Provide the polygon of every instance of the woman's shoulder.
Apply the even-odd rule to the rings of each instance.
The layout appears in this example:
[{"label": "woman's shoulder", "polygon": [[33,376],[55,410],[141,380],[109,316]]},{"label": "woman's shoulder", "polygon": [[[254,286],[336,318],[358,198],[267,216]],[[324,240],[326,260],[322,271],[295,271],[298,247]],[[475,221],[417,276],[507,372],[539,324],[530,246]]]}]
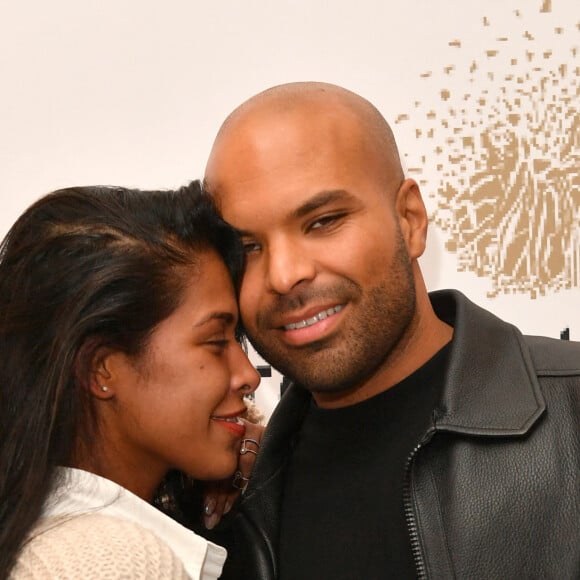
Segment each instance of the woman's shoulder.
[{"label": "woman's shoulder", "polygon": [[54,517],[42,519],[33,530],[23,548],[11,577],[15,580],[33,580],[93,578],[112,579],[129,578],[148,580],[158,579],[179,580],[188,578],[182,563],[167,544],[157,537],[155,533],[136,523],[112,516],[96,513]]}]

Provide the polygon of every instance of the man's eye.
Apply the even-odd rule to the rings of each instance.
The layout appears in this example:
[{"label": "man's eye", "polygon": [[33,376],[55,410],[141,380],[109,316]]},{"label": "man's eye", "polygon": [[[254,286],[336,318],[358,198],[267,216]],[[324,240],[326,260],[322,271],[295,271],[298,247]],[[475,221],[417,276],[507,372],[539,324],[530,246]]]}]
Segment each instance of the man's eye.
[{"label": "man's eye", "polygon": [[346,214],[342,213],[336,214],[327,215],[319,217],[310,224],[308,228],[310,230],[318,230],[322,229],[331,228],[339,222]]}]

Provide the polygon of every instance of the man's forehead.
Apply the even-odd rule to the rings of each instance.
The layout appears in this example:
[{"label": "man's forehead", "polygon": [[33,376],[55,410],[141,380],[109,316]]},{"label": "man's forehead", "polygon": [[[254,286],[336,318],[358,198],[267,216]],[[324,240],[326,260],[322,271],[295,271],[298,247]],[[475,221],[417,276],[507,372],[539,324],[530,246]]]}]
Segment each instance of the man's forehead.
[{"label": "man's forehead", "polygon": [[233,120],[217,137],[211,152],[206,171],[206,180],[216,188],[219,184],[219,180],[232,169],[243,172],[244,164],[248,170],[253,166],[262,168],[264,163],[270,167],[278,155],[296,157],[312,155],[318,151],[351,147],[354,143],[366,140],[365,132],[353,115],[333,114],[332,109],[308,110],[267,111],[262,109],[256,115],[249,115]]}]

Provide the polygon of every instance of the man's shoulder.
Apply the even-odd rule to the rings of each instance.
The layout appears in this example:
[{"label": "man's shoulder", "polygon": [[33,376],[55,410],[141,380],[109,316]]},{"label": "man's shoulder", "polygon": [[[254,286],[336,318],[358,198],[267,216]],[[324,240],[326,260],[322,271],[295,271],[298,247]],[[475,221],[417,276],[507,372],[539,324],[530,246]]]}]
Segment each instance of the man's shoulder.
[{"label": "man's shoulder", "polygon": [[[494,333],[494,339],[514,333],[521,336],[521,331],[509,323],[499,318],[491,312],[474,303],[458,290],[448,289],[430,292],[430,297],[438,317],[450,324],[464,330],[464,336],[474,336],[471,331],[471,327],[482,327],[484,322],[487,330]],[[570,341],[540,336],[523,335],[523,339],[530,353],[535,368],[539,376],[560,375],[575,375],[580,374],[580,342]]]},{"label": "man's shoulder", "polygon": [[525,335],[524,340],[529,349],[536,372],[540,376],[580,376],[580,342],[563,340],[540,336],[535,336]]}]

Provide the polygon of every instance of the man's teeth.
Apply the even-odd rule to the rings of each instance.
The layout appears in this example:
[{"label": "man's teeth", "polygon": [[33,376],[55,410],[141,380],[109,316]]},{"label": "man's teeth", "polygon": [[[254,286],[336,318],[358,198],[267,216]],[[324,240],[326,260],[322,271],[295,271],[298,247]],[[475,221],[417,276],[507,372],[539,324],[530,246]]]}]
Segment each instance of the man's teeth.
[{"label": "man's teeth", "polygon": [[289,324],[284,326],[284,330],[292,330],[304,328],[312,325],[338,312],[343,309],[343,305],[339,305],[332,308],[322,311],[314,316],[310,318],[294,323]]}]

